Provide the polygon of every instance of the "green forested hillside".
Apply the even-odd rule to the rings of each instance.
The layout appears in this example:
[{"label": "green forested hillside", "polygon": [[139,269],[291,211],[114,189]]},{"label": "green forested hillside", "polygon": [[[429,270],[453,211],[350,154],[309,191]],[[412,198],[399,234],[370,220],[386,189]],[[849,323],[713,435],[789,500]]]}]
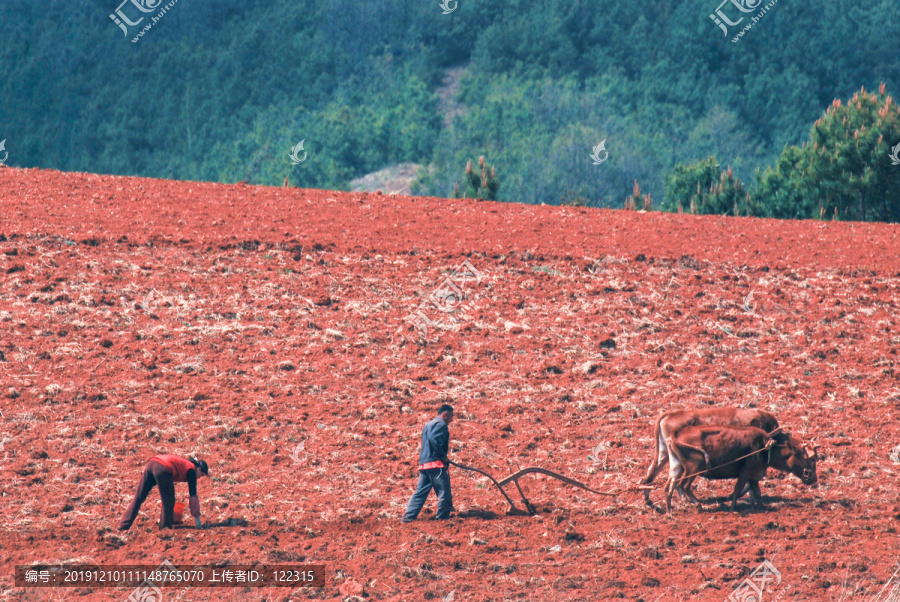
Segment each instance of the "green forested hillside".
[{"label": "green forested hillside", "polygon": [[[835,212],[818,197],[835,191],[848,169],[856,190],[873,182],[865,156],[846,168],[840,155],[830,159],[828,192],[798,184],[799,179],[820,176],[797,165],[805,141],[816,144],[813,126],[836,98],[847,101],[861,89],[900,94],[900,5],[893,1],[777,2],[736,44],[709,17],[720,6],[718,0],[540,0],[497,2],[462,0],[446,15],[436,1],[273,0],[266,2],[181,0],[135,44],[109,18],[120,2],[95,0],[76,6],[71,2],[6,0],[0,10],[0,139],[5,139],[9,165],[184,179],[280,184],[287,175],[298,186],[346,189],[351,179],[396,163],[412,162],[435,167],[418,185],[418,192],[452,197],[455,183],[463,187],[465,162],[483,155],[497,170],[500,200],[533,203],[579,202],[620,207],[636,181],[653,199],[664,200],[666,178],[698,170],[686,166],[713,156],[720,172],[730,166],[752,195],[737,211],[797,218]],[[900,166],[891,173],[887,150],[900,141],[893,129],[871,139],[885,201],[900,184]],[[438,90],[447,68],[465,67],[457,100],[463,108],[448,127],[439,111]],[[302,138],[308,158],[294,167],[288,153]],[[594,166],[589,153],[603,139],[609,160]],[[879,213],[862,211],[858,219],[895,219],[889,208]],[[723,205],[698,198],[698,210],[722,210]],[[735,19],[743,14],[730,5],[721,9]],[[734,0],[753,7],[759,0]]]}]

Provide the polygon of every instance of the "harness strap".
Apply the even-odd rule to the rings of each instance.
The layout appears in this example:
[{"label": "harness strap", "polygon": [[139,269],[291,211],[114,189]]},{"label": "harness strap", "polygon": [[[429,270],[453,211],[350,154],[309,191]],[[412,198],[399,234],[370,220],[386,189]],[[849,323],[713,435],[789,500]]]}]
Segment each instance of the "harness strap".
[{"label": "harness strap", "polygon": [[[770,444],[768,444],[764,447],[760,449],[725,463],[713,467],[708,465],[708,468],[680,478],[677,482],[680,482],[690,478],[704,474],[714,469],[726,466],[737,462],[741,460],[762,452],[765,451],[769,451],[771,446],[774,445],[774,440],[770,440]],[[770,455],[767,459],[767,466],[769,466]]]}]

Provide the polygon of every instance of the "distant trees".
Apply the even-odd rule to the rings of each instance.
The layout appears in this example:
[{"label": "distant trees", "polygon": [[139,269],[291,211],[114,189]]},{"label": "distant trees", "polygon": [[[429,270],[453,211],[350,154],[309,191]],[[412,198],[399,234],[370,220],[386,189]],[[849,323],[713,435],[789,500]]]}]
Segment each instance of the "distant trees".
[{"label": "distant trees", "polygon": [[900,166],[891,161],[891,149],[900,143],[900,107],[886,91],[886,84],[881,84],[877,94],[860,90],[846,104],[837,98],[811,129],[809,141],[797,146],[787,146],[772,166],[757,174],[756,185],[749,191],[730,169],[720,172],[719,162],[713,157],[688,165],[678,165],[666,178],[666,195],[663,208],[670,211],[690,207],[691,213],[746,215],[783,218],[807,218],[900,222]]},{"label": "distant trees", "polygon": [[[416,192],[450,197],[468,159],[484,154],[496,165],[504,183],[493,194],[502,201],[620,207],[637,179],[645,195],[664,200],[663,208],[730,213],[795,217],[897,220],[896,167],[887,160],[890,147],[898,143],[895,108],[885,92],[864,93],[821,114],[835,96],[846,98],[877,75],[891,90],[900,87],[900,21],[895,3],[837,0],[815,6],[782,2],[741,40],[739,53],[711,21],[696,18],[712,8],[703,0],[540,0],[512,3],[466,0],[451,15],[418,0],[361,3],[350,0],[273,0],[263,3],[223,0],[213,3],[179,3],[135,45],[108,18],[112,4],[71,12],[71,2],[11,0],[0,22],[0,139],[7,139],[8,164],[159,177],[280,184],[286,175],[301,186],[342,189],[354,178],[398,162],[431,165]],[[445,126],[434,95],[447,67],[464,67],[457,116]],[[310,157],[300,166],[292,166],[286,154],[303,138]],[[608,159],[599,164],[590,159],[591,149],[605,140]],[[805,145],[798,146],[817,117],[822,117]]]},{"label": "distant trees", "polygon": [[893,165],[890,156],[891,148],[900,142],[900,107],[886,91],[886,86],[882,83],[877,93],[866,93],[864,87],[845,104],[837,98],[812,128],[809,141],[799,147],[793,146],[786,148],[774,167],[764,170],[755,196],[758,212],[771,216],[854,220],[859,221],[900,221],[900,165]]}]

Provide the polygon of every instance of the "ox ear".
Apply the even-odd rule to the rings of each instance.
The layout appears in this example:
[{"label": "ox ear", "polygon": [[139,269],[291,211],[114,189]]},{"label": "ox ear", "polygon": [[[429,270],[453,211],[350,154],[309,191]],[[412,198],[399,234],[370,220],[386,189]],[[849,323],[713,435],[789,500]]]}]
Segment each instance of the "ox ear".
[{"label": "ox ear", "polygon": [[805,446],[806,457],[809,459],[813,459],[817,457],[817,451],[818,445],[812,446]]}]

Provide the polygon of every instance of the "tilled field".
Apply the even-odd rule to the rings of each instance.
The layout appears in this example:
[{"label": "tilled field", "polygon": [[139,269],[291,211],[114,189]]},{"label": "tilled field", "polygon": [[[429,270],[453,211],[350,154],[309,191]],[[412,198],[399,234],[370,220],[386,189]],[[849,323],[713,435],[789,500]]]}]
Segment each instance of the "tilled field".
[{"label": "tilled field", "polygon": [[[0,490],[5,519],[0,527],[0,598],[14,600],[124,600],[129,588],[27,589],[13,587],[13,566],[34,563],[129,564],[325,564],[328,584],[322,589],[166,588],[165,600],[723,600],[766,559],[778,570],[782,581],[765,592],[765,600],[872,599],[898,568],[900,517],[900,226],[734,219],[139,179],[4,168],[0,173]],[[622,491],[640,480],[653,453],[652,420],[669,409],[739,405],[771,410],[791,432],[820,445],[818,489],[774,472],[763,484],[765,510],[751,510],[745,498],[735,514],[722,506],[734,482],[700,483],[694,490],[711,502],[701,511],[677,499],[672,518],[646,506],[639,492],[603,498],[539,475],[521,479],[537,516],[506,516],[507,504],[486,478],[452,469],[456,518],[435,524],[433,496],[419,522],[401,526],[400,516],[414,488],[421,427],[446,400],[458,410],[451,431],[451,458],[501,477],[522,466],[543,466],[605,491]],[[198,485],[207,529],[158,532],[159,496],[154,490],[130,532],[114,530],[147,460],[158,452],[202,455],[214,476]],[[449,279],[460,288],[441,308],[427,299]],[[469,260],[469,280],[453,271]]]}]

